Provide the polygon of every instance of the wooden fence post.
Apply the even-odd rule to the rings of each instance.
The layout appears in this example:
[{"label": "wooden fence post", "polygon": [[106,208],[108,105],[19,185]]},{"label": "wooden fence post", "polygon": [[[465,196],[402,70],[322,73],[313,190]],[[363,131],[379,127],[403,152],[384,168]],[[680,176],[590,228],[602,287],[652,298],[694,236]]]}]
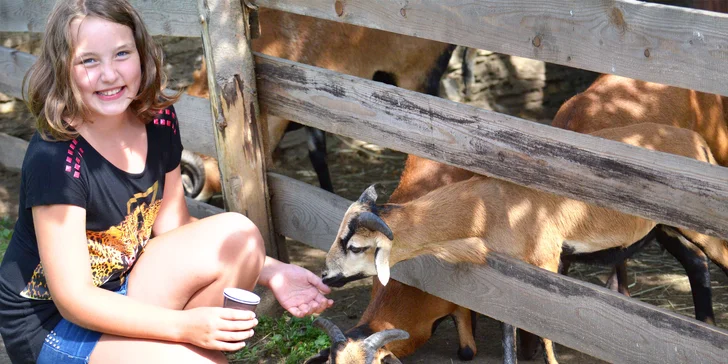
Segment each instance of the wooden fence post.
[{"label": "wooden fence post", "polygon": [[252,220],[260,230],[265,240],[267,255],[288,262],[286,246],[275,232],[272,222],[266,173],[264,137],[267,125],[259,119],[259,115],[253,57],[250,45],[249,10],[241,1],[211,0],[197,0],[202,26],[203,50],[207,65],[210,101],[217,154],[222,180],[224,198],[226,210],[240,212]]}]

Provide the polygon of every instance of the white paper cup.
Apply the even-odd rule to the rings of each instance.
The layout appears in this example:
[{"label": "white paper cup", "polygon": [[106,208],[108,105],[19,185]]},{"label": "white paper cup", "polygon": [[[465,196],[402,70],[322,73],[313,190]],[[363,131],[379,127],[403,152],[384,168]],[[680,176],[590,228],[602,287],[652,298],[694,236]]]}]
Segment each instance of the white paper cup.
[{"label": "white paper cup", "polygon": [[223,307],[245,310],[254,311],[260,302],[260,297],[255,293],[239,288],[225,288],[223,293],[224,301]]}]

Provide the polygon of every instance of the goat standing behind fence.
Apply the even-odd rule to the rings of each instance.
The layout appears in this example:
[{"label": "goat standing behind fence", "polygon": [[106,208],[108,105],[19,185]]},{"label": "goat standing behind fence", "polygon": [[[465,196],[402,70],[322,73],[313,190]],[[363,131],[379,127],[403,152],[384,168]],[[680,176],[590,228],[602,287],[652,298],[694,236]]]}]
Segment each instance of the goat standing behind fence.
[{"label": "goat standing behind fence", "polygon": [[[389,280],[389,267],[397,262],[429,253],[449,262],[483,263],[487,254],[491,251],[502,253],[557,273],[562,250],[570,250],[576,253],[586,253],[621,247],[628,247],[648,234],[657,225],[652,221],[549,193],[534,190],[497,179],[477,176],[468,180],[451,184],[435,190],[420,198],[404,204],[375,205],[376,193],[371,187],[347,210],[334,243],[327,255],[323,276],[326,283],[335,287],[352,280],[374,275],[385,285]],[[706,142],[697,133],[679,128],[647,123],[599,131],[592,135],[664,152],[680,155],[715,164]],[[727,250],[723,240],[715,240],[704,248]],[[716,263],[725,267],[728,261],[723,261],[718,257]],[[555,363],[555,356],[549,355],[548,362]]]}]

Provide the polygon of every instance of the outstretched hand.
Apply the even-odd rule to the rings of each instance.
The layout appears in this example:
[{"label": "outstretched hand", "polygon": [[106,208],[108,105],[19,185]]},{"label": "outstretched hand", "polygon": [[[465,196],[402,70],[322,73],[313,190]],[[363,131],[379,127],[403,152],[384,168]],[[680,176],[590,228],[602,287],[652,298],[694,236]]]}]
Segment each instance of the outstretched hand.
[{"label": "outstretched hand", "polygon": [[321,278],[304,268],[293,264],[281,264],[269,282],[269,287],[282,307],[296,317],[302,317],[316,313],[320,313],[333,304],[333,300],[325,298],[325,295],[331,292],[329,287],[322,282]]}]

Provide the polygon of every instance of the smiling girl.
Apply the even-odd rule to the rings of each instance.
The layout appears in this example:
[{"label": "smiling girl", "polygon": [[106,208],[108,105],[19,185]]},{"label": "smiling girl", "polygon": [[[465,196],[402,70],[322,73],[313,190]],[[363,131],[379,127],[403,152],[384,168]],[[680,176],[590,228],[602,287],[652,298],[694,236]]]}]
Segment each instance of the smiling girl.
[{"label": "smiling girl", "polygon": [[252,290],[257,282],[269,287],[283,307],[298,317],[322,311],[333,303],[323,295],[330,291],[317,276],[305,269],[266,257],[261,235],[253,223],[241,214],[227,213],[197,221],[189,216],[183,195],[179,165],[182,147],[176,113],[172,105],[178,97],[165,95],[160,52],[146,30],[137,12],[124,0],[59,0],[48,21],[41,54],[27,76],[27,104],[37,119],[38,130],[30,142],[22,169],[19,216],[12,239],[0,268],[0,329],[12,363],[226,363],[222,352],[242,349],[257,323],[254,312],[222,308],[223,288],[236,287]]}]

